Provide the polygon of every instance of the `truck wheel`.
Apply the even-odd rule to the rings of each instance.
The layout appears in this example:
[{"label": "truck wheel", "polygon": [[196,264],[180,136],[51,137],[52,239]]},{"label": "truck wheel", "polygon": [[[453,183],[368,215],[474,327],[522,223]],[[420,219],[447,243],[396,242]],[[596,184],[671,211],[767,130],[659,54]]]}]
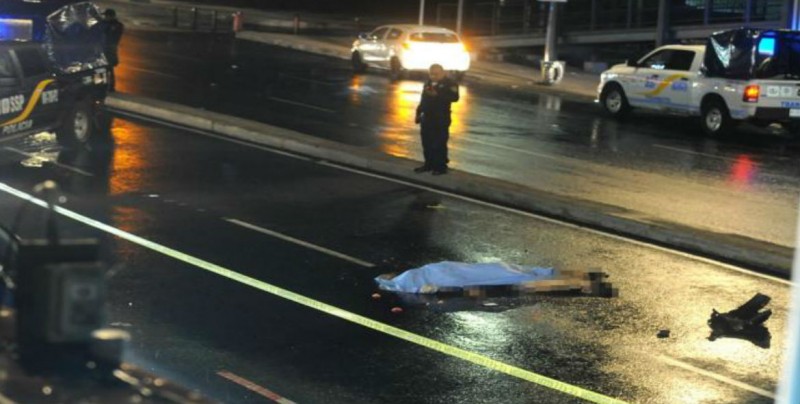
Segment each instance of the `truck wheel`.
[{"label": "truck wheel", "polygon": [[624,91],[621,86],[615,83],[612,83],[605,86],[600,96],[600,100],[606,112],[611,116],[617,118],[622,118],[628,115],[631,109]]},{"label": "truck wheel", "polygon": [[390,80],[395,81],[402,80],[404,77],[404,69],[403,69],[400,61],[397,57],[393,57],[390,61]]},{"label": "truck wheel", "polygon": [[353,52],[351,56],[351,62],[354,73],[359,74],[366,73],[368,66],[363,60],[359,52]]},{"label": "truck wheel", "polygon": [[728,109],[723,100],[715,99],[710,99],[703,104],[701,110],[701,126],[705,134],[713,136],[727,133],[733,127],[733,122]]},{"label": "truck wheel", "polygon": [[95,128],[94,121],[94,113],[91,102],[85,101],[80,101],[66,115],[61,125],[56,131],[57,139],[59,143],[65,146],[85,146],[92,140]]}]

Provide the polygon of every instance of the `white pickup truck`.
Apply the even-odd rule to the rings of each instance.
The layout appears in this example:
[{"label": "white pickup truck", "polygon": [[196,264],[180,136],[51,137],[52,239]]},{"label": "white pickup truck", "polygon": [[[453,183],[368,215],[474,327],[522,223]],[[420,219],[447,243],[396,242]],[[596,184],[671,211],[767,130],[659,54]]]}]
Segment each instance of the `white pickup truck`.
[{"label": "white pickup truck", "polygon": [[797,31],[772,31],[764,32],[748,30],[743,35],[741,30],[733,33],[752,46],[752,52],[742,51],[742,43],[709,40],[709,45],[671,45],[658,48],[638,60],[615,66],[602,74],[598,89],[599,101],[609,114],[620,118],[634,108],[672,114],[700,116],[701,127],[705,133],[712,135],[726,132],[738,122],[747,121],[763,127],[777,122],[796,134],[800,134],[800,56],[795,51]]}]

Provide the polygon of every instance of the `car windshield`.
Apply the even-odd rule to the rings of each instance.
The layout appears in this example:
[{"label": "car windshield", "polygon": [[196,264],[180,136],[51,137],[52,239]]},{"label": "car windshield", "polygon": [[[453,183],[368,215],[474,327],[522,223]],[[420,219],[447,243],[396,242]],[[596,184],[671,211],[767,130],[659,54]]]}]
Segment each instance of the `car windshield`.
[{"label": "car windshield", "polygon": [[415,33],[409,36],[411,40],[417,42],[424,42],[447,43],[455,43],[460,42],[458,38],[455,34],[436,32],[424,32],[420,33]]},{"label": "car windshield", "polygon": [[720,41],[720,70],[753,73],[753,38],[767,30],[781,37],[800,22],[799,0],[0,0],[0,404],[122,403],[341,404],[725,404],[800,403],[781,395],[794,389],[800,370],[783,372],[800,340],[800,274],[795,275],[800,199],[800,83],[795,39],[761,48],[765,81],[713,76],[702,66],[709,34],[734,30],[746,38],[748,52],[736,40]]}]

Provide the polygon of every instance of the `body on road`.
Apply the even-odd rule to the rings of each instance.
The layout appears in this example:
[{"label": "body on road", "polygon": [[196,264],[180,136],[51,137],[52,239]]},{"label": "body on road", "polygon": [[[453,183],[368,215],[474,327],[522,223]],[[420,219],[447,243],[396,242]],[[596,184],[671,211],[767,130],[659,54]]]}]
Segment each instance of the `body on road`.
[{"label": "body on road", "polygon": [[[8,149],[0,148],[0,183],[25,191],[45,179],[57,179],[68,198],[64,208],[191,257],[195,265],[141,244],[107,235],[110,260],[122,263],[109,282],[110,325],[128,329],[134,336],[131,361],[225,402],[264,402],[230,379],[249,381],[297,402],[433,402],[574,403],[575,397],[429,349],[295,303],[283,297],[195,266],[199,260],[280,288],[407,332],[608,396],[633,402],[678,403],[718,402],[771,403],[782,357],[789,288],[785,282],[753,275],[728,266],[441,193],[354,170],[194,133],[119,119],[113,124],[115,146],[51,155],[56,140],[28,139],[12,145],[31,155],[58,161],[34,167]],[[571,295],[438,297],[429,303],[383,293],[376,300],[374,277],[443,260],[474,262],[490,260],[566,268],[603,268],[621,294],[613,300]],[[739,339],[708,340],[707,320],[713,308],[728,312],[757,291],[772,297],[773,316],[767,324],[774,337],[769,350]],[[9,221],[22,200],[0,191],[0,221]],[[64,234],[87,235],[95,231],[64,217]],[[22,237],[39,235],[36,221],[26,221]],[[672,338],[657,338],[656,332],[669,328]]]}]

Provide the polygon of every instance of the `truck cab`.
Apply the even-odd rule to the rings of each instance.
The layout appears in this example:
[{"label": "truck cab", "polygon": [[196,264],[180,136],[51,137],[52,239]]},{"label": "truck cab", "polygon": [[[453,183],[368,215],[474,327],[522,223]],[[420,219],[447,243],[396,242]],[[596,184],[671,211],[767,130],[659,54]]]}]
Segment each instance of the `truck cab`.
[{"label": "truck cab", "polygon": [[87,143],[91,136],[96,104],[100,102],[104,95],[106,76],[105,68],[97,69],[88,74],[84,73],[74,76],[54,72],[42,48],[36,44],[20,42],[0,42],[0,138],[19,137],[38,132],[56,131],[60,143],[72,145]]},{"label": "truck cab", "polygon": [[639,59],[615,66],[602,74],[598,91],[599,101],[609,115],[620,117],[635,109],[649,110],[657,113],[699,116],[702,130],[711,135],[727,132],[738,122],[748,121],[760,126],[779,123],[795,132],[800,125],[800,68],[794,60],[800,60],[800,33],[793,31],[764,31],[741,29],[714,34],[706,45],[670,45],[658,48]]},{"label": "truck cab", "polygon": [[62,4],[65,2],[22,4],[12,1],[2,5],[4,12],[0,21],[1,34],[0,43],[0,140],[53,130],[62,145],[79,146],[89,143],[95,134],[103,103],[107,94],[108,64],[102,53],[98,24],[100,20],[99,11],[95,5],[85,2]]}]

